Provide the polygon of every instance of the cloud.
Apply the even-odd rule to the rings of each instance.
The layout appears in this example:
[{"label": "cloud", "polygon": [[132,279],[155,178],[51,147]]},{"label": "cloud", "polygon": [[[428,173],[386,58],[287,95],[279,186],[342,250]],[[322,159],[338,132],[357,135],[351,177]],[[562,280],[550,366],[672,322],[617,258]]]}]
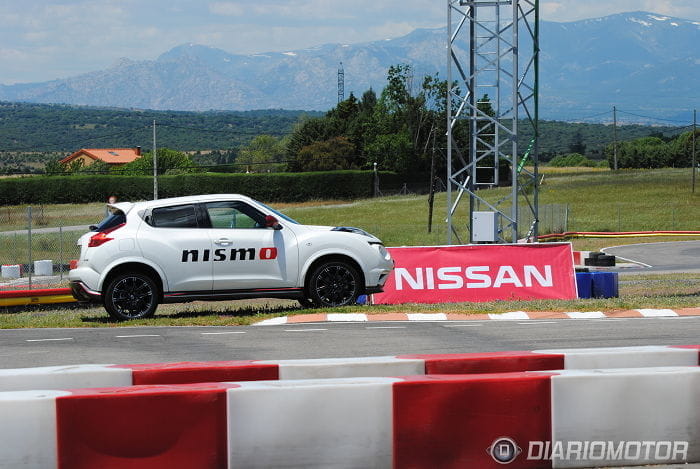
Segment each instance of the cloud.
[{"label": "cloud", "polygon": [[245,14],[245,10],[242,6],[232,2],[217,2],[215,3],[210,3],[208,6],[209,11],[215,15],[228,16],[242,16]]}]

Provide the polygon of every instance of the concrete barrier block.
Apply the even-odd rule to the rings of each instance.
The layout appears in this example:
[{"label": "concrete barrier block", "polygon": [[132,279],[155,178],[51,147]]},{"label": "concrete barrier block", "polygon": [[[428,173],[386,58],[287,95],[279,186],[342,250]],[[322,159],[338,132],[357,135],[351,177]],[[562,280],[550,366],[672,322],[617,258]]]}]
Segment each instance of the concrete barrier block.
[{"label": "concrete barrier block", "polygon": [[[578,453],[553,456],[553,467],[561,468],[656,464],[667,464],[673,462],[700,462],[700,413],[698,409],[700,394],[700,367],[664,367],[600,370],[565,370],[552,377],[552,442],[562,442],[565,449],[569,442],[582,442]],[[684,449],[686,459],[681,459],[679,451]],[[622,454],[618,452],[622,441]],[[585,448],[586,453],[578,457]],[[673,442],[682,442],[674,446]],[[588,448],[583,446],[588,441]]]},{"label": "concrete barrier block", "polygon": [[324,380],[301,380],[239,383],[240,387],[228,390],[228,425],[229,467],[262,468],[281,467],[328,468],[392,468],[392,384],[400,380],[392,378],[347,378]]},{"label": "concrete barrier block", "polygon": [[53,260],[35,260],[34,263],[34,274],[38,276],[48,276],[53,275]]},{"label": "concrete barrier block", "polygon": [[423,359],[401,359],[391,356],[385,357],[371,357],[296,360],[260,361],[255,363],[262,364],[279,364],[279,378],[283,380],[294,379],[346,378],[355,377],[377,377],[415,375],[421,375],[425,373],[425,365]]},{"label": "concrete barrier block", "polygon": [[126,386],[132,385],[132,371],[127,369],[114,368],[108,365],[87,365],[78,365],[42,367],[15,369],[0,369],[0,391],[16,391],[36,389],[63,389]]},{"label": "concrete barrier block", "polygon": [[2,278],[16,279],[21,277],[21,265],[2,265],[0,271]]},{"label": "concrete barrier block", "polygon": [[71,394],[64,391],[23,391],[19,392],[0,392],[0,442],[0,468],[52,468],[57,467],[56,421],[56,398]]},{"label": "concrete barrier block", "polygon": [[616,368],[654,367],[665,366],[698,366],[698,350],[691,348],[682,348],[663,346],[637,346],[635,347],[624,347],[565,349],[538,350],[534,353],[557,354],[564,354],[564,369],[593,369]]}]

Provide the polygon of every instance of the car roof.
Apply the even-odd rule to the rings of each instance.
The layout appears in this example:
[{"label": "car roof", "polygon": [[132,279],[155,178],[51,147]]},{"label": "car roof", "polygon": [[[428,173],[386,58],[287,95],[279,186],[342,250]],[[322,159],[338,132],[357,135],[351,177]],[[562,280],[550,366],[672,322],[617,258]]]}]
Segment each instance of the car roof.
[{"label": "car roof", "polygon": [[[208,194],[204,195],[198,195],[159,199],[155,200],[135,202],[133,206],[140,210],[155,207],[175,205],[193,203],[197,203],[213,201],[230,200],[241,200],[255,202],[254,200],[246,196],[239,194]],[[118,203],[113,205],[120,209],[120,205],[128,203]]]}]

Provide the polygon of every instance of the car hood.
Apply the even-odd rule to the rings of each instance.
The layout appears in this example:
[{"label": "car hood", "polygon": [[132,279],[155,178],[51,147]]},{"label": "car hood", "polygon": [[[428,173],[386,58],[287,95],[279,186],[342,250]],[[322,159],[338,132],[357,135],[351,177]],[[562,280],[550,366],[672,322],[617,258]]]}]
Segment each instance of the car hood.
[{"label": "car hood", "polygon": [[354,227],[340,226],[333,227],[333,226],[307,225],[302,225],[306,228],[315,231],[330,231],[360,235],[367,237],[370,241],[381,242],[377,237],[359,228]]}]

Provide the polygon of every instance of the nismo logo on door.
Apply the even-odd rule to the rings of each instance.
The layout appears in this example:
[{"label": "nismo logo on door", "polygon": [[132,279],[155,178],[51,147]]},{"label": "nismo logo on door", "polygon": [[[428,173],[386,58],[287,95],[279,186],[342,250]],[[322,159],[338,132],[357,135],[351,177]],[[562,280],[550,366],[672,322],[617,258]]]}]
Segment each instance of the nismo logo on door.
[{"label": "nismo logo on door", "polygon": [[235,261],[258,260],[273,260],[277,258],[277,248],[273,247],[267,247],[258,249],[257,252],[255,248],[239,248],[223,249],[225,248],[210,250],[211,249],[197,250],[183,250],[181,260],[183,262]]}]

